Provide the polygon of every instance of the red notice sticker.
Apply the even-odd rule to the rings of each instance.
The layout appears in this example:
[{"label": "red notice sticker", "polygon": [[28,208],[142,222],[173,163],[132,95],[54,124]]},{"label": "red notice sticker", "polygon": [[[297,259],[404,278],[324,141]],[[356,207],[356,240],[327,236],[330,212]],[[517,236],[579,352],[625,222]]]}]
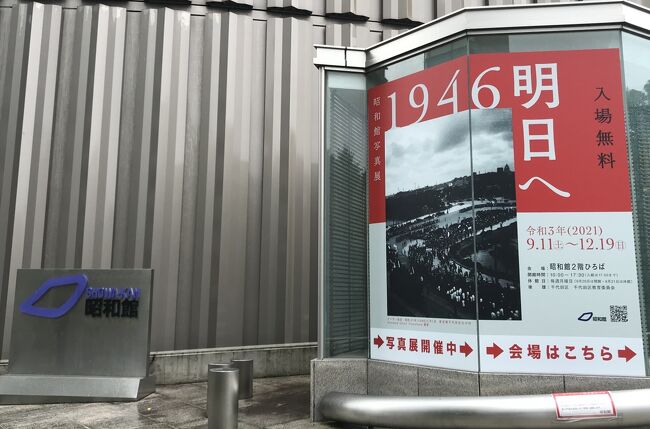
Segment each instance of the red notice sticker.
[{"label": "red notice sticker", "polygon": [[606,391],[599,391],[597,392],[563,393],[553,394],[556,408],[557,419],[564,420],[606,418],[617,417],[617,411],[610,392]]}]

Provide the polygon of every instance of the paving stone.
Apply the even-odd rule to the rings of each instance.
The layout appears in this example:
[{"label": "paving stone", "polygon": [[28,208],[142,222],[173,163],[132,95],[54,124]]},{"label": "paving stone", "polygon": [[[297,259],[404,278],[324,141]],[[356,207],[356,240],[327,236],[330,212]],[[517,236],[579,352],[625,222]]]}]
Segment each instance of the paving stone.
[{"label": "paving stone", "polygon": [[255,395],[250,400],[240,401],[239,421],[261,428],[286,423],[297,420],[309,418],[309,384],[307,378],[283,377],[270,381],[272,388],[266,390],[263,394]]},{"label": "paving stone", "polygon": [[[52,404],[42,405],[0,406],[0,429],[141,429],[170,429],[207,428],[207,419],[205,411],[205,402],[207,398],[207,383],[202,383],[157,386],[157,392],[137,402],[113,403]],[[308,428],[319,429],[344,427],[339,425],[319,424],[312,424],[309,420],[310,387],[309,376],[290,376],[254,380],[254,395],[252,399],[239,401],[239,429],[285,428],[290,429]]]},{"label": "paving stone", "polygon": [[207,399],[207,383],[195,383],[191,384],[175,385],[172,389],[168,386],[162,386],[157,393],[165,398],[165,402],[171,400],[193,405],[198,405],[205,406]]},{"label": "paving stone", "polygon": [[[175,428],[166,424],[153,422],[149,422],[151,423],[145,423],[144,425],[140,425],[131,427],[124,429],[175,429]],[[93,428],[87,428],[90,429],[95,429]]]},{"label": "paving stone", "polygon": [[116,428],[143,427],[150,426],[156,423],[148,418],[118,404],[103,404],[105,407],[92,407],[84,408],[73,413],[61,412],[57,413],[59,416],[93,429]]},{"label": "paving stone", "polygon": [[183,404],[178,406],[166,408],[162,408],[151,414],[145,417],[160,423],[164,423],[174,427],[207,424],[207,418],[205,409],[185,404]]},{"label": "paving stone", "polygon": [[[351,425],[328,423],[311,423],[309,419],[303,419],[279,425],[265,426],[265,429],[304,429],[325,429],[342,428],[351,429],[362,428],[356,425]],[[242,429],[240,425],[239,429]]]},{"label": "paving stone", "polygon": [[19,420],[2,423],[2,429],[42,429],[46,428],[61,429],[79,429],[86,427],[78,423],[62,419],[57,416],[53,416],[45,417],[47,416],[29,415],[31,416],[26,416]]},{"label": "paving stone", "polygon": [[0,408],[0,423],[6,423],[15,420],[19,419],[21,416],[30,414],[31,413],[37,413],[40,411],[45,411],[47,408],[43,405],[2,405]]}]

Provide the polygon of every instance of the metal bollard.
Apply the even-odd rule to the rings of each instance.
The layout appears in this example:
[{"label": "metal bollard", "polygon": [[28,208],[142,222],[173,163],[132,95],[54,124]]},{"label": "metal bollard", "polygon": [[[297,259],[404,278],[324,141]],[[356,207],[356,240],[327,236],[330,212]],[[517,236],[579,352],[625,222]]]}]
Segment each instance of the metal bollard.
[{"label": "metal bollard", "polygon": [[210,369],[208,373],[208,429],[237,429],[238,425],[238,388],[239,370],[235,368],[221,368],[219,369]]},{"label": "metal bollard", "polygon": [[[232,368],[233,366],[229,363],[209,363],[208,366],[208,375],[209,377],[209,372],[211,369],[215,369]],[[209,406],[209,401],[206,405],[206,413],[207,413]]]},{"label": "metal bollard", "polygon": [[232,367],[239,369],[239,399],[249,399],[253,397],[253,359],[233,359],[231,362]]},{"label": "metal bollard", "polygon": [[208,366],[208,371],[212,369],[232,368],[233,367],[232,364],[228,363],[209,363]]}]

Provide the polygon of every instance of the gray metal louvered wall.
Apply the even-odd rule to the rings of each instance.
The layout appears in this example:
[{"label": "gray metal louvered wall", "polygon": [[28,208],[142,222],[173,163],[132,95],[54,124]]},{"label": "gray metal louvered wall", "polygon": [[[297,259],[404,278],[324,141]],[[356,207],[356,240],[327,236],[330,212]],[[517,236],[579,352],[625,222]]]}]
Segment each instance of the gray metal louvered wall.
[{"label": "gray metal louvered wall", "polygon": [[277,12],[286,7],[289,14],[204,8],[204,13],[134,3],[125,8],[80,4],[13,4],[0,3],[0,213],[0,330],[5,358],[8,354],[16,273],[18,267],[86,267],[109,268],[152,267],[155,271],[152,349],[159,350],[312,341],[316,339],[317,291],[318,75],[313,63],[313,44],[338,43],[364,46],[381,40],[384,25],[290,15],[312,2],[272,2]]},{"label": "gray metal louvered wall", "polygon": [[155,274],[152,350],[297,342],[317,339],[317,263],[318,75],[312,63],[314,43],[366,47],[410,27],[466,6],[529,3],[521,0],[242,0],[174,1],[173,10],[152,2],[124,1],[122,9],[79,0],[64,0],[42,4],[0,0],[0,337],[3,357],[7,357],[17,267],[86,267],[109,268],[153,267]]}]

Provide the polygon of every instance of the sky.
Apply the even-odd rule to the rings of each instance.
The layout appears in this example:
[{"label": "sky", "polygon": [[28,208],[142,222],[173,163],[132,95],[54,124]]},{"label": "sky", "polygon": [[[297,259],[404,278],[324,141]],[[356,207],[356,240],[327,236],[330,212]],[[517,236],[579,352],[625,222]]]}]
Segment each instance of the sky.
[{"label": "sky", "polygon": [[[470,155],[469,111],[466,111],[388,131],[385,136],[386,148],[386,196],[400,192],[443,183],[458,177],[468,176],[470,172]],[[474,171],[479,172],[493,171],[507,164],[514,170],[512,143],[512,130],[511,111],[507,109],[493,109],[489,110],[471,110]]]}]

